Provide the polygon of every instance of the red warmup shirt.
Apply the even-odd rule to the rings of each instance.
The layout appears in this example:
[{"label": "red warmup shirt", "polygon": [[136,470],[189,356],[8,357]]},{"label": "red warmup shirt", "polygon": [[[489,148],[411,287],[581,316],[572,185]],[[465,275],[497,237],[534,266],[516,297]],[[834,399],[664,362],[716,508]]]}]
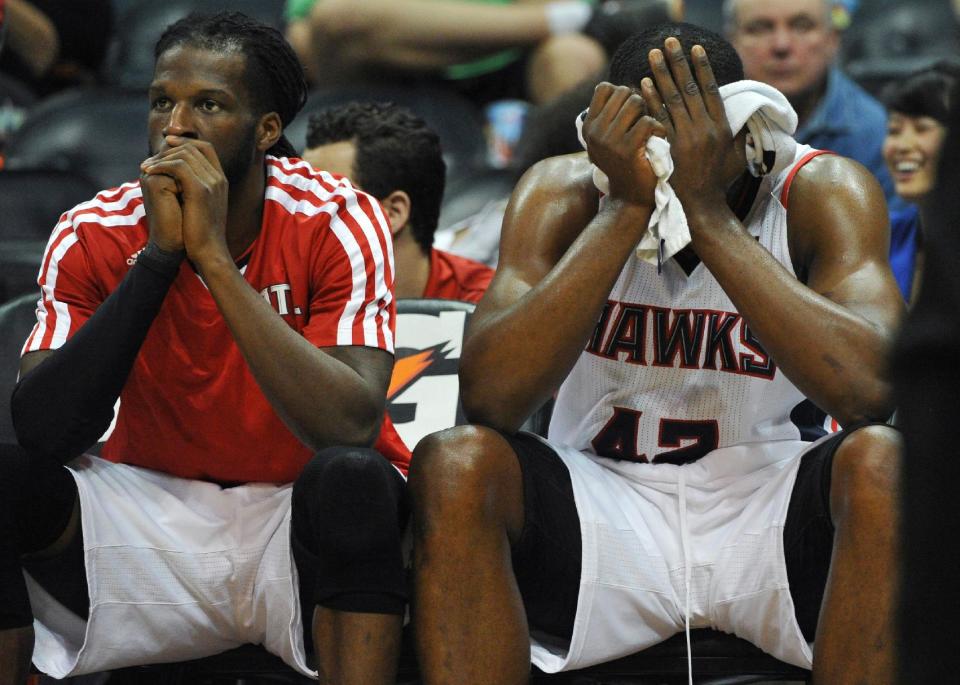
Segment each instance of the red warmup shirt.
[{"label": "red warmup shirt", "polygon": [[[104,458],[167,472],[182,477],[238,482],[291,482],[313,454],[280,420],[256,383],[208,289],[186,260],[150,329],[124,387],[116,426],[103,449]],[[266,187],[261,232],[240,263],[243,275],[289,325],[317,347],[362,345],[393,352],[395,316],[392,245],[388,223],[377,201],[342,181],[295,159],[268,157]],[[147,241],[148,233],[139,183],[132,183],[104,192],[63,215],[47,246],[39,281],[43,295],[37,323],[24,347],[24,352],[58,348],[77,331],[121,281]],[[408,463],[400,455],[395,463],[405,473]]]},{"label": "red warmup shirt", "polygon": [[[481,263],[432,248],[431,252],[429,277],[422,298],[451,299],[476,303],[481,299],[495,273],[493,269]],[[389,416],[385,415],[384,421],[375,448],[393,461],[402,461],[409,463],[411,452],[397,432]]]},{"label": "red warmup shirt", "polygon": [[493,269],[481,263],[443,251],[431,249],[429,278],[424,290],[423,298],[431,298],[460,300],[475,303],[480,300],[490,283],[495,273]]}]

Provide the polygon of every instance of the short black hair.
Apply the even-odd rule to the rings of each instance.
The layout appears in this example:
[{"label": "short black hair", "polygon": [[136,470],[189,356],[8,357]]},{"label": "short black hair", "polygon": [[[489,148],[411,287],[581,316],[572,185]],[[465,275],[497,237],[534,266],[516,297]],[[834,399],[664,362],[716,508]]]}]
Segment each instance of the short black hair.
[{"label": "short black hair", "polygon": [[446,168],[438,136],[423,120],[407,108],[390,103],[352,102],[326,108],[309,115],[306,148],[345,141],[352,141],[356,147],[354,181],[367,192],[382,200],[397,189],[405,192],[411,199],[410,222],[414,238],[424,252],[429,254],[437,226],[444,190]]},{"label": "short black hair", "polygon": [[881,100],[888,110],[915,117],[928,116],[945,125],[949,122],[951,108],[956,96],[958,81],[960,81],[960,63],[954,60],[944,60],[909,75],[905,78],[892,81],[881,91]]},{"label": "short black hair", "polygon": [[688,59],[693,45],[700,45],[706,50],[717,84],[722,85],[744,79],[743,65],[734,47],[719,34],[699,26],[683,22],[666,22],[652,26],[633,35],[622,43],[611,59],[609,70],[609,80],[616,85],[625,85],[638,89],[643,78],[652,76],[648,58],[649,51],[656,48],[662,49],[667,38],[674,37],[679,40]]},{"label": "short black hair", "polygon": [[[186,44],[208,50],[239,53],[246,57],[245,78],[249,96],[257,114],[277,112],[285,129],[291,123],[306,102],[307,85],[302,65],[293,50],[280,31],[239,12],[221,12],[216,14],[192,13],[169,26],[157,41],[154,52],[155,60],[171,48]],[[267,153],[279,156],[296,156],[296,151],[284,136]]]}]

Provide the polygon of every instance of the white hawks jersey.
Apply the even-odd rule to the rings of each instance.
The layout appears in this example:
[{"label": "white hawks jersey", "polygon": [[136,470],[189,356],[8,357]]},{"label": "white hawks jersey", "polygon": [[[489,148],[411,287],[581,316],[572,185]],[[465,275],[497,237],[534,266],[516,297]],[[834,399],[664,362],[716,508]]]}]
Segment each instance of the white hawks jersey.
[{"label": "white hawks jersey", "polygon": [[[801,438],[801,429],[790,416],[805,399],[763,348],[718,282],[702,262],[688,276],[674,259],[665,262],[659,274],[657,267],[630,255],[602,311],[593,335],[558,392],[549,432],[549,441],[597,455],[643,462],[680,463],[692,461],[717,448],[752,442]],[[780,196],[796,169],[818,152],[807,146],[798,144],[794,163],[777,176],[763,178],[753,204],[742,223],[790,274],[795,275],[788,248],[787,213]]]}]

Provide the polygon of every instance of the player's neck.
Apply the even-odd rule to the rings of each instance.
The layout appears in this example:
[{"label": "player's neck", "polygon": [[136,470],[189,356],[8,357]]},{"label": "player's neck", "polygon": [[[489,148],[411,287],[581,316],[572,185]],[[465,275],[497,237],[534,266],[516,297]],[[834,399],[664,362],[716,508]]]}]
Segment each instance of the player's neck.
[{"label": "player's neck", "polygon": [[236,259],[242,255],[257,238],[261,230],[265,183],[265,170],[262,163],[252,166],[248,174],[230,187],[229,192],[226,232],[226,241],[232,257]]},{"label": "player's neck", "polygon": [[413,239],[411,231],[407,227],[394,237],[395,287],[395,298],[422,298],[430,273],[430,258]]}]

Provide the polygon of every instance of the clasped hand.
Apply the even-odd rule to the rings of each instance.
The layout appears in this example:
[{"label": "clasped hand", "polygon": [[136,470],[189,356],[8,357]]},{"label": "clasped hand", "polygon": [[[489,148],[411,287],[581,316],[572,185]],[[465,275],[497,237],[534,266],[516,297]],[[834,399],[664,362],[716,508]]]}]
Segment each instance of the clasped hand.
[{"label": "clasped hand", "polygon": [[186,250],[188,257],[196,263],[200,263],[206,255],[227,250],[225,236],[227,212],[228,183],[213,146],[207,142],[175,136],[166,136],[165,141],[169,147],[143,161],[141,165],[141,184],[151,240],[163,249],[171,251]]},{"label": "clasped hand", "polygon": [[597,86],[582,130],[590,158],[610,179],[610,196],[645,206],[653,206],[657,179],[646,157],[646,145],[651,135],[665,137],[670,143],[674,169],[670,182],[685,208],[690,209],[703,204],[724,203],[728,187],[745,169],[745,157],[737,152],[716,81],[705,50],[700,45],[692,49],[694,68],[692,72],[677,38],[667,38],[663,50],[653,49],[648,56],[654,78],[643,78],[639,93],[626,86],[617,86],[604,82]]}]

